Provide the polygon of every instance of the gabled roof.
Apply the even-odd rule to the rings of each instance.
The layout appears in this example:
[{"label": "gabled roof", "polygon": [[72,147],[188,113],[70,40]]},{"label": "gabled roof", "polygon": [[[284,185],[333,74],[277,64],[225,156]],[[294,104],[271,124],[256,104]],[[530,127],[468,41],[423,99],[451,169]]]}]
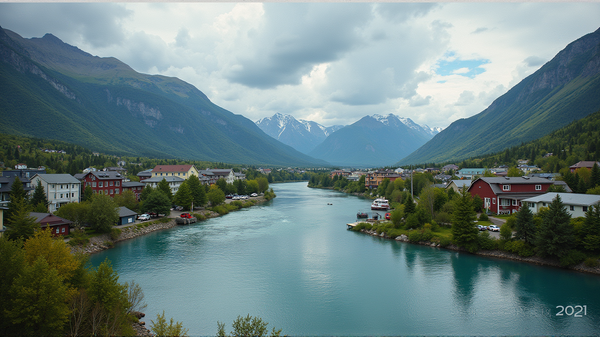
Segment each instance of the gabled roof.
[{"label": "gabled roof", "polygon": [[119,217],[124,217],[133,216],[137,215],[137,213],[125,207],[119,207]]},{"label": "gabled roof", "polygon": [[568,205],[589,206],[594,205],[600,202],[600,195],[587,194],[571,193],[562,193],[550,192],[544,194],[526,199],[522,200],[525,201],[534,203],[543,202],[550,203],[559,195],[563,204]]},{"label": "gabled roof", "polygon": [[158,183],[164,179],[168,182],[182,182],[186,180],[182,178],[175,176],[158,176],[160,177],[155,177],[146,179],[141,182],[145,184],[150,183]]},{"label": "gabled roof", "polygon": [[29,214],[30,216],[35,218],[35,223],[39,223],[43,226],[55,226],[67,224],[72,224],[72,221],[59,217],[50,213],[46,213],[30,212]]},{"label": "gabled roof", "polygon": [[482,180],[489,184],[498,184],[502,185],[509,184],[552,184],[553,182],[549,180],[544,178],[534,177],[528,177],[483,177],[479,178],[473,182],[473,184],[478,180]]},{"label": "gabled roof", "polygon": [[140,187],[144,187],[145,185],[145,184],[141,182],[130,181],[128,182],[124,182],[121,184],[123,188]]},{"label": "gabled roof", "polygon": [[39,178],[47,183],[54,184],[80,184],[81,182],[70,174],[37,174],[32,177],[32,179],[37,176]]},{"label": "gabled roof", "polygon": [[187,172],[194,166],[192,165],[158,165],[150,172],[154,173],[159,172]]},{"label": "gabled roof", "polygon": [[469,187],[471,183],[471,180],[453,180],[446,186],[449,187],[451,183],[453,183],[459,188],[461,188],[465,186]]},{"label": "gabled roof", "polygon": [[581,161],[569,167],[572,169],[583,168],[583,167],[591,169],[595,163],[599,166],[600,166],[600,162],[592,161]]},{"label": "gabled roof", "polygon": [[121,173],[114,171],[92,171],[94,172],[90,172],[86,175],[92,174],[90,175],[94,175],[97,179],[103,180],[106,180],[123,179],[123,175]]}]

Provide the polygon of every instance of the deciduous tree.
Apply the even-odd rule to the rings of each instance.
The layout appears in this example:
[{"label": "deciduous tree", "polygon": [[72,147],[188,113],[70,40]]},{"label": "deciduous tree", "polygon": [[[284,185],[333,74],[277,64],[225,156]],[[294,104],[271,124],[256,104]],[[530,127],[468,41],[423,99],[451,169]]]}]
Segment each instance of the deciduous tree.
[{"label": "deciduous tree", "polygon": [[158,337],[167,336],[187,336],[189,330],[183,327],[183,323],[178,321],[174,322],[173,318],[170,318],[170,322],[168,324],[165,317],[165,313],[163,309],[162,314],[157,314],[156,322],[153,320],[151,320],[150,330]]},{"label": "deciduous tree", "polygon": [[207,201],[205,188],[202,185],[198,177],[193,175],[187,179],[187,183],[193,198],[194,206],[201,206],[205,205]]},{"label": "deciduous tree", "polygon": [[173,197],[173,195],[170,187],[168,182],[167,182],[165,178],[163,178],[157,185],[157,189],[158,189],[161,191],[168,197],[169,201],[172,201]]},{"label": "deciduous tree", "polygon": [[160,214],[169,215],[170,213],[171,203],[168,197],[160,190],[154,189],[147,195],[142,203],[142,208],[141,206],[143,212],[154,212]]},{"label": "deciduous tree", "polygon": [[117,205],[111,197],[106,195],[96,194],[93,197],[89,207],[88,222],[93,229],[100,233],[108,233],[111,229],[118,221],[119,217]]},{"label": "deciduous tree", "polygon": [[189,210],[190,210],[193,201],[193,197],[191,192],[186,181],[185,181],[179,186],[178,190],[174,196],[173,201],[175,204],[184,207],[184,209]]},{"label": "deciduous tree", "polygon": [[208,200],[210,201],[211,205],[212,206],[216,206],[224,202],[225,200],[225,195],[223,191],[216,185],[211,185],[208,193],[207,194]]}]

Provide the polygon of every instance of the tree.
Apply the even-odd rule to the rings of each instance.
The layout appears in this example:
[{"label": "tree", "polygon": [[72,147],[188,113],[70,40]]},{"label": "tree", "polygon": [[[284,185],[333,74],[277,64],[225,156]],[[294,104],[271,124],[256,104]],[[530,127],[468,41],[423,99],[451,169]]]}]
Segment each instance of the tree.
[{"label": "tree", "polygon": [[51,268],[43,257],[38,257],[32,266],[25,266],[21,275],[15,279],[11,289],[14,295],[11,305],[11,309],[7,311],[7,315],[11,322],[19,328],[19,333],[23,335],[53,335],[60,336],[68,317],[69,311],[65,300],[67,288],[64,284],[56,269]]},{"label": "tree", "polygon": [[234,181],[234,186],[236,187],[238,195],[247,195],[246,186],[247,185],[245,180],[244,180],[239,179]]},{"label": "tree", "polygon": [[267,178],[263,177],[259,177],[255,179],[258,183],[258,185],[259,193],[263,193],[269,189],[269,182]]},{"label": "tree", "polygon": [[581,229],[581,236],[583,245],[585,249],[591,251],[595,252],[600,251],[600,204],[596,204],[595,206],[590,206],[587,211],[585,217],[584,223]]},{"label": "tree", "polygon": [[[250,194],[255,193],[259,193],[259,186],[257,181],[255,180],[249,180],[250,181],[247,181],[246,191]],[[311,180],[313,180],[315,176],[313,175],[311,178]]]},{"label": "tree", "polygon": [[8,205],[8,209],[4,213],[5,219],[9,219],[16,210],[15,210],[18,204],[19,206],[21,201],[26,204],[28,203],[27,195],[23,187],[22,181],[16,176],[11,187],[10,196],[10,201],[11,201]]},{"label": "tree", "polygon": [[157,185],[157,189],[161,191],[168,197],[169,201],[172,201],[173,197],[173,195],[170,187],[168,182],[167,182],[165,178],[163,178]]},{"label": "tree", "polygon": [[524,202],[522,207],[516,214],[516,218],[514,226],[515,232],[515,238],[519,240],[523,240],[527,243],[532,245],[535,243],[536,233],[536,226],[534,221],[533,214],[528,206],[528,202]]},{"label": "tree", "polygon": [[119,220],[119,215],[117,206],[113,199],[109,196],[100,194],[93,195],[93,197],[89,207],[88,222],[93,230],[99,233],[108,233],[111,229]]},{"label": "tree", "polygon": [[225,200],[225,195],[223,191],[216,185],[211,185],[208,193],[207,194],[208,200],[210,201],[211,205],[212,206],[216,206],[224,202]]},{"label": "tree", "polygon": [[115,195],[113,199],[119,208],[120,207],[125,207],[129,209],[134,211],[138,211],[139,209],[139,203],[134,192],[130,190],[123,190],[121,194],[119,194]]},{"label": "tree", "polygon": [[152,191],[154,191],[154,188],[150,185],[146,185],[142,190],[141,194],[140,195],[140,201],[145,201],[147,196],[151,194]]},{"label": "tree", "polygon": [[192,195],[193,201],[195,206],[200,206],[205,205],[207,201],[206,192],[205,188],[201,183],[197,176],[193,175],[187,179],[187,183],[189,188]]},{"label": "tree", "polygon": [[184,209],[188,210],[191,208],[193,200],[193,196],[190,190],[186,181],[184,181],[180,186],[173,199],[173,202],[178,205],[184,207]]},{"label": "tree", "polygon": [[93,191],[91,186],[86,186],[84,190],[84,193],[82,198],[82,202],[89,201],[91,201],[93,195]]},{"label": "tree", "polygon": [[21,242],[9,240],[5,237],[0,237],[0,284],[2,285],[0,288],[0,335],[17,335],[19,334],[18,330],[10,331],[15,328],[11,325],[6,313],[11,307],[11,304],[15,294],[11,290],[12,285],[17,277],[22,274],[22,271],[25,266],[25,259],[24,252],[21,248]]},{"label": "tree", "polygon": [[507,173],[508,178],[509,177],[519,177],[523,176],[523,172],[519,169],[516,167],[510,167]]},{"label": "tree", "polygon": [[590,188],[594,188],[595,187],[600,186],[600,169],[598,166],[597,161],[593,166],[591,170],[590,177],[590,185],[589,183]]},{"label": "tree", "polygon": [[[249,336],[258,337],[263,337],[267,336],[268,332],[268,323],[263,321],[260,317],[253,317],[248,314],[246,317],[238,316],[236,320],[235,319],[232,325],[233,329],[231,333],[231,337],[245,337]],[[225,327],[224,323],[217,322],[218,328],[217,336],[226,336],[225,331]],[[281,329],[278,330],[273,326],[270,336],[280,336],[281,333]]]},{"label": "tree", "polygon": [[90,207],[90,202],[84,202],[80,203],[68,203],[60,207],[55,213],[58,216],[71,221],[74,223],[75,227],[80,228],[86,224],[88,220],[88,215]]},{"label": "tree", "polygon": [[41,180],[38,180],[37,184],[35,188],[34,193],[30,201],[30,203],[33,207],[37,207],[39,204],[43,204],[44,208],[47,210],[48,206],[48,203],[46,194],[42,185]]},{"label": "tree", "polygon": [[558,194],[549,206],[547,211],[542,214],[542,222],[536,238],[536,245],[538,249],[538,254],[543,257],[549,256],[562,257],[572,248],[574,242],[573,229],[570,223],[570,215],[567,211]]},{"label": "tree", "polygon": [[458,246],[466,248],[468,251],[473,252],[477,251],[478,247],[477,246],[478,230],[475,226],[474,222],[476,213],[473,209],[472,201],[470,193],[463,187],[460,197],[457,199],[455,209],[453,215],[451,231],[453,236],[453,240]]},{"label": "tree", "polygon": [[182,322],[174,322],[173,318],[170,318],[170,321],[168,325],[166,319],[164,309],[162,314],[157,314],[156,322],[151,320],[150,330],[158,337],[167,336],[187,336],[188,329],[183,328]]},{"label": "tree", "polygon": [[225,192],[227,188],[227,183],[225,179],[223,178],[219,178],[216,182],[216,186],[218,186],[221,191]]},{"label": "tree", "polygon": [[145,198],[142,204],[142,212],[154,212],[160,214],[169,215],[170,213],[171,203],[169,199],[161,190],[157,189],[153,189]]},{"label": "tree", "polygon": [[404,204],[404,212],[406,216],[407,216],[415,212],[416,211],[416,207],[413,200],[412,196],[408,196],[405,201]]},{"label": "tree", "polygon": [[9,239],[14,240],[20,240],[24,241],[33,236],[35,231],[41,227],[37,222],[35,218],[30,216],[30,210],[24,199],[21,198],[10,202],[13,209],[12,215],[10,217],[7,222],[7,229],[6,234]]}]

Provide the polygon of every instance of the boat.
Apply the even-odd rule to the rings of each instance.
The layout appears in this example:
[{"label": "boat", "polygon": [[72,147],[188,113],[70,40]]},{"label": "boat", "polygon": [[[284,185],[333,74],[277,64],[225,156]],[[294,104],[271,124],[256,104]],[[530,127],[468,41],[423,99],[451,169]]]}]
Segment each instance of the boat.
[{"label": "boat", "polygon": [[357,218],[368,218],[368,214],[365,212],[358,212],[357,214]]},{"label": "boat", "polygon": [[371,206],[371,209],[374,210],[387,210],[390,208],[388,200],[383,198],[378,198],[374,200]]}]

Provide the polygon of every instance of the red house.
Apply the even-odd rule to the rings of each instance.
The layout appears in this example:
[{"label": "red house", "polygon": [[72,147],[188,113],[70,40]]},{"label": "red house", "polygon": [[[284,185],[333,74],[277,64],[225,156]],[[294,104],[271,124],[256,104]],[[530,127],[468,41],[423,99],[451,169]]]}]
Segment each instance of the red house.
[{"label": "red house", "polygon": [[483,200],[484,208],[497,214],[509,214],[517,212],[521,206],[521,200],[546,193],[548,189],[554,182],[544,178],[530,177],[484,177],[474,180],[468,190],[473,198],[476,194]]},{"label": "red house", "polygon": [[130,182],[122,182],[122,191],[129,190],[130,190],[135,194],[137,201],[138,199],[139,202],[142,191],[145,186],[145,184],[140,182],[128,181]]},{"label": "red house", "polygon": [[35,218],[37,223],[39,223],[42,229],[50,229],[53,236],[57,236],[68,235],[70,232],[70,226],[72,223],[71,221],[57,216],[50,213],[43,213],[31,212],[30,216]]},{"label": "red house", "polygon": [[123,177],[120,173],[113,171],[97,171],[93,172],[88,172],[82,176],[78,175],[75,176],[82,182],[82,190],[89,186],[91,187],[94,194],[101,194],[108,195],[112,197],[116,195],[121,194],[122,190],[122,185]]}]

